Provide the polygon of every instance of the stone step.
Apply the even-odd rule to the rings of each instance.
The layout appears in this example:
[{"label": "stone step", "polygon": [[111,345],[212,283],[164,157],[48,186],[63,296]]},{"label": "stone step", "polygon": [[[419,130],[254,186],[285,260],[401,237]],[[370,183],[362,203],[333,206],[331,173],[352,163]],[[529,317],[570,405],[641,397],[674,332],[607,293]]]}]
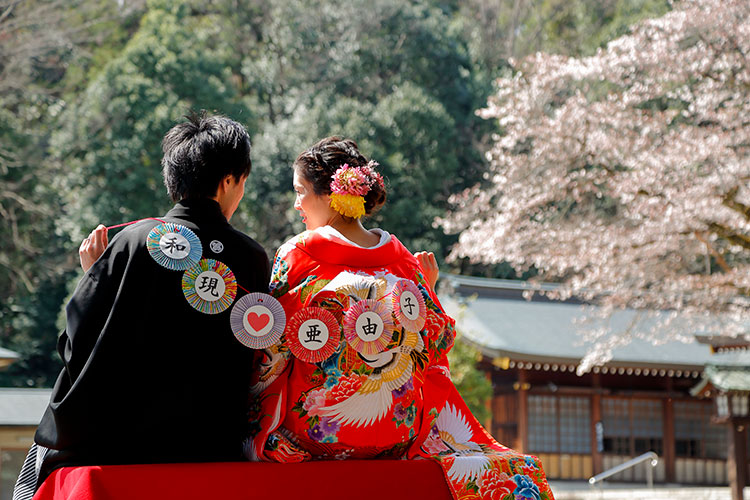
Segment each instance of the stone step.
[{"label": "stone step", "polygon": [[[658,485],[651,489],[639,485],[615,484],[604,484],[603,488],[593,488],[587,487],[582,483],[575,485],[552,481],[550,484],[556,500],[731,500],[731,490],[727,487],[697,487],[672,485],[668,486]],[[750,499],[750,487],[744,489],[744,498]]]}]

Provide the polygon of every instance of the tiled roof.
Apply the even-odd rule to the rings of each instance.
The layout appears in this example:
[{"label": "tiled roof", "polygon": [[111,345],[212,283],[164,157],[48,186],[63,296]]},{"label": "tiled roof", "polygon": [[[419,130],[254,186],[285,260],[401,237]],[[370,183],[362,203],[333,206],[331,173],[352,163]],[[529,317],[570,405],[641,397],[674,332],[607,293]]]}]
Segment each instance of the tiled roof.
[{"label": "tiled roof", "polygon": [[704,379],[711,383],[717,389],[724,392],[750,392],[750,367],[746,366],[721,367],[710,365],[704,369]]},{"label": "tiled roof", "polygon": [[[596,312],[597,307],[575,303],[543,300],[526,301],[521,295],[530,285],[520,281],[497,280],[449,275],[441,278],[456,291],[452,294],[441,293],[440,299],[449,314],[457,320],[460,333],[489,357],[506,357],[531,361],[576,363],[586,354],[591,346],[584,343],[580,334],[582,320]],[[615,334],[623,334],[630,329],[630,342],[614,349],[610,365],[697,370],[714,360],[710,346],[693,341],[693,332],[686,331],[684,336],[688,341],[670,341],[656,345],[638,335],[648,336],[649,321],[653,325],[656,319],[634,322],[639,313],[633,310],[614,312],[607,322]]]},{"label": "tiled roof", "polygon": [[16,352],[0,347],[0,359],[17,359],[19,356]]},{"label": "tiled roof", "polygon": [[49,401],[52,390],[48,389],[1,388],[0,389],[0,425],[34,426],[38,424]]},{"label": "tiled roof", "polygon": [[701,382],[697,386],[693,388],[691,392],[695,395],[704,393],[706,389],[712,386],[716,389],[722,392],[750,392],[750,351],[742,350],[716,354],[711,361],[705,368]]}]

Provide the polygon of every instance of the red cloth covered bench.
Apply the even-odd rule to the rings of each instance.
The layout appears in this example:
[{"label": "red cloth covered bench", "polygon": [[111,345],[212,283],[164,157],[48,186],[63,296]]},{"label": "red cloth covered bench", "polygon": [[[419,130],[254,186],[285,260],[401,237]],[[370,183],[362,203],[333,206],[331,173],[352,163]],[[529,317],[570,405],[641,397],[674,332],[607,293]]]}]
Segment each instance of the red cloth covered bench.
[{"label": "red cloth covered bench", "polygon": [[154,500],[269,499],[332,500],[339,499],[376,500],[428,499],[433,500],[450,500],[451,496],[440,465],[430,460],[351,460],[284,464],[268,463],[214,463],[98,466],[69,467],[56,470],[47,479],[35,495],[33,500],[134,500]]}]

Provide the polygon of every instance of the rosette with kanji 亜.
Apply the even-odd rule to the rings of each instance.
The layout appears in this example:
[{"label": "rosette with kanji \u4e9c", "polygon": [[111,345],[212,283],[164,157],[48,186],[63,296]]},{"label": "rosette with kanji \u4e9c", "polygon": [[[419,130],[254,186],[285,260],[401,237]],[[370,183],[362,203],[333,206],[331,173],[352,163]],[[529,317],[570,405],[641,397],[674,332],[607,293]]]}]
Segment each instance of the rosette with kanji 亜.
[{"label": "rosette with kanji \u4e9c", "polygon": [[254,349],[263,349],[278,343],[284,331],[286,323],[286,315],[280,303],[273,297],[264,293],[255,292],[243,296],[237,300],[231,311],[230,320],[231,328],[237,340],[247,347]]},{"label": "rosette with kanji \u4e9c", "polygon": [[371,299],[363,299],[358,301],[346,310],[343,321],[344,334],[350,346],[358,352],[365,355],[371,355],[381,353],[392,339],[394,326],[391,315],[391,311],[388,306],[379,301]]},{"label": "rosette with kanji \u4e9c", "polygon": [[286,331],[286,342],[293,355],[303,361],[311,363],[321,362],[331,356],[340,345],[341,339],[340,326],[334,315],[327,310],[319,307],[306,307],[296,312],[287,322]]},{"label": "rosette with kanji \u4e9c", "polygon": [[189,269],[200,261],[203,252],[201,241],[193,231],[182,225],[167,222],[157,225],[148,233],[146,241],[146,248],[153,259],[160,265],[170,270],[183,271]]},{"label": "rosette with kanji \u4e9c", "polygon": [[198,263],[184,272],[182,280],[183,293],[189,304],[199,311],[208,314],[217,314],[226,310],[234,301],[237,290],[237,283],[233,272],[222,262],[211,259],[201,259]]}]

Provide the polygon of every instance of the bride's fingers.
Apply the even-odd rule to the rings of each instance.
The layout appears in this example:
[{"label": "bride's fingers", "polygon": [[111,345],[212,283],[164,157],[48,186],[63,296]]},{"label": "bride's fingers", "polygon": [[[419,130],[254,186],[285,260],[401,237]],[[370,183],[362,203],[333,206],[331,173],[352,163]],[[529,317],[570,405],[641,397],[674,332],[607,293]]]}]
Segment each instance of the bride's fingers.
[{"label": "bride's fingers", "polygon": [[433,289],[439,277],[439,270],[435,256],[433,252],[427,252],[421,251],[414,254],[423,270],[426,279]]},{"label": "bride's fingers", "polygon": [[427,252],[421,251],[414,254],[418,260],[425,270],[437,270],[438,268],[436,259],[433,252]]}]

